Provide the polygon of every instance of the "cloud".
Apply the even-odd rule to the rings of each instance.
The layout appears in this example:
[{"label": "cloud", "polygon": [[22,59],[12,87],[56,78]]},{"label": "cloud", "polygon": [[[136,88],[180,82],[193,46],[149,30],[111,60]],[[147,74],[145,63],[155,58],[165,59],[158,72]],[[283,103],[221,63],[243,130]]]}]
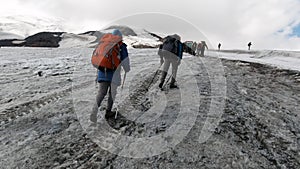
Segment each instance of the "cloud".
[{"label": "cloud", "polygon": [[[186,24],[192,23],[205,35],[214,48],[220,41],[223,48],[246,48],[249,41],[253,41],[253,49],[294,49],[300,50],[300,40],[295,31],[300,22],[300,0],[250,0],[212,0],[208,1],[198,0],[187,0],[183,1],[165,0],[153,0],[149,1],[133,0],[120,1],[100,0],[87,0],[83,1],[79,0],[7,0],[6,6],[0,6],[0,14],[7,13],[12,14],[15,10],[19,14],[43,15],[62,18],[72,25],[74,30],[79,31],[89,29],[95,29],[113,21],[119,21],[125,24],[127,23],[123,21],[149,29],[166,32],[170,29],[171,33],[177,29],[182,36],[190,39],[197,40],[195,36],[202,38],[195,29],[190,26],[187,28]],[[154,12],[153,17],[142,18],[131,15],[144,13],[146,12]],[[162,17],[156,14],[161,13],[179,17],[178,22],[174,18],[169,16]],[[135,22],[129,18],[134,18],[139,20]]]}]

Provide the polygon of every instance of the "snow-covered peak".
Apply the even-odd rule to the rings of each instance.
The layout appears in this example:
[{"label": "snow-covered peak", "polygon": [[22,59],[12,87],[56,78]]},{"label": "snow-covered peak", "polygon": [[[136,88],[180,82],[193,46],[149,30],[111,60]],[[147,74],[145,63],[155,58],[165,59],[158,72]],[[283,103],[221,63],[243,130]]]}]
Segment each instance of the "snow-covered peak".
[{"label": "snow-covered peak", "polygon": [[0,32],[0,40],[11,39],[22,39],[23,37],[12,33],[2,32]]},{"label": "snow-covered peak", "polygon": [[[90,33],[86,34],[87,33],[77,35],[75,34],[71,34],[68,31],[69,26],[61,19],[50,18],[33,16],[26,16],[17,15],[13,16],[0,16],[0,40],[7,39],[24,39],[35,34],[42,32],[65,32],[64,36],[62,36],[62,39],[59,43],[60,47],[78,47],[82,46],[88,47],[92,47],[96,46],[99,40],[103,34],[111,32],[114,29],[118,29],[122,32],[124,41],[129,47],[138,48],[150,48],[157,47],[161,43],[159,37],[152,34],[146,30],[142,28],[132,28],[127,26],[119,25],[113,25],[102,30],[98,31],[94,31],[90,30]],[[41,43],[40,41],[35,43]]]},{"label": "snow-covered peak", "polygon": [[[116,26],[110,26],[108,30],[111,30],[116,28],[120,30],[123,34],[123,40],[130,48],[132,47],[137,48],[152,47],[156,47],[161,43],[159,38],[155,37],[152,35],[146,30],[142,28],[131,27],[118,25]],[[107,29],[105,29],[106,30],[107,32]]]},{"label": "snow-covered peak", "polygon": [[118,29],[122,32],[123,36],[123,41],[127,44],[129,48],[153,48],[157,47],[161,43],[159,38],[152,35],[147,30],[139,28],[133,28],[126,26],[122,26],[119,25],[115,26],[111,26],[105,29],[98,31],[93,31],[85,33],[78,35],[75,36],[74,34],[70,35],[66,34],[65,35],[60,43],[60,47],[62,48],[77,47],[83,46],[88,47],[95,47],[98,43],[99,39],[106,33],[111,33],[113,29]]},{"label": "snow-covered peak", "polygon": [[0,16],[0,32],[4,32],[14,34],[22,37],[25,38],[31,35],[35,34],[39,32],[49,31],[54,32],[61,32],[65,31],[64,27],[63,20],[51,18],[42,17],[28,16],[14,15],[16,16]]}]

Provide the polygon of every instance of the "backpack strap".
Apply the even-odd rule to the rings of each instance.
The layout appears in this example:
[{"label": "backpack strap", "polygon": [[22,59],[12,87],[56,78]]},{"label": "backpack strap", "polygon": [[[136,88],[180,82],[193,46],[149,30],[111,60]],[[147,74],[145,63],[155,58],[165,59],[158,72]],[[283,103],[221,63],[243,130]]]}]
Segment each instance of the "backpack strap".
[{"label": "backpack strap", "polygon": [[[121,48],[120,50],[120,47],[121,45],[119,44],[122,44],[122,41],[121,41],[117,43],[110,49],[109,53],[108,51],[109,55],[112,56],[113,51],[115,51],[117,54],[119,58]],[[116,63],[114,61],[113,57],[111,57],[110,58],[110,60],[112,64],[114,67],[115,69]],[[114,47],[117,46],[117,49]]]}]

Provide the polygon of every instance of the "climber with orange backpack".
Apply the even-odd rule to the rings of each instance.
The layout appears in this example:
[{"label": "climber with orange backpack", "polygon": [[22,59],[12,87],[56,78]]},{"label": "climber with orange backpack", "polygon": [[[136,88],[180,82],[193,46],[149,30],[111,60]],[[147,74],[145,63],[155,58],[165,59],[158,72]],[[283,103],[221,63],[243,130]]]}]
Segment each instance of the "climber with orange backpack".
[{"label": "climber with orange backpack", "polygon": [[117,87],[121,85],[121,68],[122,66],[126,73],[130,71],[130,63],[128,55],[127,46],[122,40],[122,34],[119,30],[115,29],[110,33],[106,34],[101,38],[99,43],[93,53],[91,60],[93,66],[98,69],[97,77],[97,81],[99,84],[99,88],[97,96],[95,105],[93,107],[92,112],[90,116],[90,121],[97,123],[97,115],[100,105],[107,93],[109,94],[105,117],[107,119],[115,116],[116,112],[113,112],[112,109],[114,100],[117,93]]}]

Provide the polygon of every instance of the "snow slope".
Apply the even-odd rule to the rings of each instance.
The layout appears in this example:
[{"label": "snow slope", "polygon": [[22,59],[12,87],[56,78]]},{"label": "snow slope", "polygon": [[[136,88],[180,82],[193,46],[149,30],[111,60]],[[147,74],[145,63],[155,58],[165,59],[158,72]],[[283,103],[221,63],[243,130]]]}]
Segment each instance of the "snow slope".
[{"label": "snow slope", "polygon": [[11,39],[22,39],[23,37],[12,33],[2,32],[0,32],[0,40]]},{"label": "snow slope", "polygon": [[[26,16],[17,15],[13,16],[0,16],[0,39],[24,39],[30,36],[40,32],[67,32],[68,28],[64,21],[59,19],[31,16]],[[129,47],[156,47],[160,44],[159,39],[149,34],[149,32],[143,29],[135,28],[133,29],[129,27],[120,25],[114,25],[99,31],[101,33],[106,33],[110,32],[115,28],[119,29],[123,33],[124,41]],[[60,44],[62,48],[73,47],[94,47],[98,44],[96,40],[100,37],[96,35],[81,34],[79,35],[67,33],[62,36],[62,40]],[[95,36],[97,37],[95,40]]]},{"label": "snow slope", "polygon": [[[26,16],[16,15],[14,16],[0,16],[0,32],[6,32],[10,33],[15,34],[24,38],[37,33],[40,32],[50,31],[53,32],[62,32],[65,30],[64,27],[64,23],[62,20],[49,18],[42,17]],[[2,39],[1,36],[0,34],[0,39]]]},{"label": "snow slope", "polygon": [[[88,119],[96,97],[95,75],[96,71],[90,63],[91,48],[16,48],[0,48],[0,157],[1,168],[113,168],[124,169],[131,168],[187,168],[191,169],[208,168],[299,168],[300,150],[299,144],[300,128],[299,106],[300,102],[300,87],[295,78],[300,78],[296,73],[291,75],[284,71],[269,67],[254,67],[250,65],[240,66],[238,61],[230,61],[226,60],[222,62],[226,79],[226,90],[222,89],[223,84],[219,83],[223,73],[219,70],[214,57],[205,57],[201,58],[193,57],[184,58],[179,68],[177,79],[180,89],[162,91],[158,90],[159,76],[152,81],[159,64],[159,59],[156,49],[129,49],[131,66],[131,70],[127,75],[123,91],[119,86],[114,107],[119,107],[120,112],[126,119],[118,118],[116,122],[112,119],[107,121],[103,119],[104,110],[99,110],[97,126],[90,125]],[[204,143],[199,141],[205,130],[211,131],[212,136]],[[169,150],[147,158],[142,158],[141,154]],[[106,149],[117,146],[119,153],[114,154]],[[131,150],[129,154],[139,158],[129,158],[120,153]],[[225,104],[224,113],[218,111],[223,103]],[[188,134],[183,139],[178,135],[184,132]],[[161,138],[152,144],[145,142]],[[204,128],[208,124],[215,124],[211,128]],[[219,94],[226,91],[226,98]],[[106,107],[106,99],[100,107]],[[190,124],[182,119],[191,119]],[[178,145],[172,145],[177,139]],[[167,149],[159,147],[167,145]],[[185,127],[194,126],[189,130]]]},{"label": "snow slope", "polygon": [[138,36],[125,36],[124,38],[124,42],[132,47],[133,46],[138,46],[142,45],[152,47],[156,47],[161,44],[161,43],[158,38],[156,38],[151,35],[150,35],[148,31],[144,29],[134,28],[134,30],[137,35]]},{"label": "snow slope", "polygon": [[[39,17],[27,16],[15,15],[17,16],[0,16],[0,40],[7,39],[22,39],[42,31],[61,32],[65,32],[65,26],[63,21],[58,19],[52,19],[43,17]],[[231,50],[229,51],[207,51],[207,55],[211,56],[216,57],[233,60],[239,60],[243,61],[259,63],[264,64],[275,66],[284,69],[288,69],[300,71],[300,52],[292,51],[275,51],[271,50],[255,51]],[[119,26],[112,26],[108,29],[100,30],[99,32],[107,33],[111,32],[112,28],[116,27],[124,32],[123,40],[128,46],[128,48],[139,47],[156,47],[161,43],[158,38],[151,35],[147,30],[139,28],[130,28],[126,26]],[[62,34],[62,41],[59,43],[61,48],[80,47],[95,47],[99,38],[91,34],[79,35],[68,33]]]},{"label": "snow slope", "polygon": [[[131,28],[124,26],[118,26],[118,28],[122,28],[119,30],[126,31],[123,34],[123,40],[128,46],[128,48],[139,47],[152,47],[152,48],[156,47],[161,43],[158,38],[155,37],[149,34],[149,32],[143,29],[135,28]],[[60,47],[64,48],[71,47],[94,47],[98,44],[97,43],[96,39],[100,39],[97,37],[91,34],[78,35],[65,33],[62,38],[63,39],[60,43]],[[112,32],[112,29],[105,29],[98,32],[103,33],[108,33]],[[128,30],[133,31],[133,32],[136,36],[131,35],[131,34],[127,35],[127,33],[125,33],[130,31]]]},{"label": "snow slope", "polygon": [[79,47],[90,47],[92,42],[94,42],[97,38],[96,36],[84,35],[79,35],[67,33],[64,33],[62,36],[62,40],[59,44],[61,49],[62,48],[66,48]]},{"label": "snow slope", "polygon": [[217,57],[232,60],[238,60],[250,62],[259,63],[274,66],[282,69],[286,69],[300,71],[300,52],[298,51],[281,51],[273,50],[253,51],[252,51],[230,50],[232,51],[219,51],[221,52],[213,51],[208,51],[207,54],[209,56]]}]

